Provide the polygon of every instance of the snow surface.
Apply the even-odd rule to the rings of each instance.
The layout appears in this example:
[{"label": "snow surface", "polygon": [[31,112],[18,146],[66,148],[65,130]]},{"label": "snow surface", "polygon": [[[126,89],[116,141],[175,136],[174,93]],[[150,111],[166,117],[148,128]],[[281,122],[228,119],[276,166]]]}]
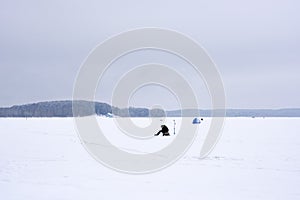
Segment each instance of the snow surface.
[{"label": "snow surface", "polygon": [[[163,170],[155,173],[142,175],[133,175],[120,173],[105,167],[93,159],[82,146],[75,130],[72,118],[0,118],[0,199],[27,199],[34,200],[47,199],[51,200],[60,199],[128,199],[132,200],[159,199],[244,199],[300,199],[300,134],[300,118],[227,118],[222,136],[213,152],[206,158],[202,160],[198,158],[201,146],[211,120],[207,118],[199,125],[199,135],[190,149],[178,162]],[[106,118],[99,118],[99,123],[107,133],[111,131],[111,135],[106,134],[111,142],[118,145],[125,150],[141,153],[158,150],[171,142],[177,136],[165,137],[156,137],[146,142],[139,140],[134,142],[121,134],[118,135],[112,119]],[[172,134],[172,118],[166,121]],[[136,119],[143,127],[144,119]],[[180,124],[180,120],[176,117],[176,121]],[[140,141],[143,145],[138,145]]]}]

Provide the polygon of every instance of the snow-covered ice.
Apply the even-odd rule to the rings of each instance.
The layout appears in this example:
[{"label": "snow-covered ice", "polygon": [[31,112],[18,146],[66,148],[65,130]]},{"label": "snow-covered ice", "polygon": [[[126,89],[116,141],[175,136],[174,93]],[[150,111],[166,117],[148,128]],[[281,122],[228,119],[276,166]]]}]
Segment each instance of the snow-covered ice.
[{"label": "snow-covered ice", "polygon": [[[300,199],[300,134],[300,118],[227,118],[221,138],[216,147],[208,157],[202,160],[198,157],[205,134],[209,127],[210,119],[206,117],[199,127],[199,133],[197,139],[189,150],[178,162],[163,170],[155,173],[142,175],[133,175],[120,173],[105,167],[93,159],[81,144],[74,127],[73,118],[0,118],[0,199],[27,199],[34,200],[47,199],[51,200],[60,199],[68,199],[72,200],[81,199],[152,199],[231,199]],[[125,136],[117,133],[111,118],[99,118],[99,123],[107,133],[111,131],[110,140],[125,150],[143,153],[156,150],[171,142],[177,136],[165,137],[156,137],[146,142],[140,140],[133,142]],[[172,119],[168,119],[170,133],[172,133]],[[141,125],[144,119],[136,119]],[[143,145],[138,145],[140,141]]]}]

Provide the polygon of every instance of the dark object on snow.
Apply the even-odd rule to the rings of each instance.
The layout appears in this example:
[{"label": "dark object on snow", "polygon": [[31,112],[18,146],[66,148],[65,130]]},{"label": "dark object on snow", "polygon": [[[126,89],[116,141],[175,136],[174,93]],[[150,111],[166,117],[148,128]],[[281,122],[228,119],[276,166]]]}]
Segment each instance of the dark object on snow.
[{"label": "dark object on snow", "polygon": [[156,134],[153,136],[157,136],[161,133],[163,133],[163,136],[170,136],[168,127],[165,125],[161,125],[161,130]]}]

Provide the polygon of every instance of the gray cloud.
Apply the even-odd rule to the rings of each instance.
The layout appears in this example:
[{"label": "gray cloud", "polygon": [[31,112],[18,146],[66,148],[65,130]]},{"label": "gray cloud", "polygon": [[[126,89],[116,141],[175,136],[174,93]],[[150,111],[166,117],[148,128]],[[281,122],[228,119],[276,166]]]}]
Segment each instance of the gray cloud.
[{"label": "gray cloud", "polygon": [[[205,1],[108,1],[51,1],[45,2],[33,1],[2,1],[0,8],[0,89],[1,93],[0,106],[4,106],[44,100],[65,99],[70,99],[76,74],[82,62],[92,48],[110,36],[129,29],[140,27],[151,26],[174,29],[190,36],[203,45],[219,67],[224,81],[229,107],[259,108],[300,107],[300,96],[297,91],[300,85],[300,80],[297,76],[300,71],[300,29],[298,24],[300,24],[299,5],[298,1],[271,0],[263,1]],[[193,77],[192,73],[187,73],[188,78],[196,85],[198,77]],[[149,58],[144,58],[137,61],[131,60],[124,61],[124,63],[132,63],[145,61]],[[114,77],[123,71],[116,69],[110,76]],[[204,107],[209,107],[209,101],[205,100]],[[201,93],[205,90],[199,86],[197,90]],[[164,60],[156,54],[157,60]],[[208,99],[207,95],[202,99]]]}]

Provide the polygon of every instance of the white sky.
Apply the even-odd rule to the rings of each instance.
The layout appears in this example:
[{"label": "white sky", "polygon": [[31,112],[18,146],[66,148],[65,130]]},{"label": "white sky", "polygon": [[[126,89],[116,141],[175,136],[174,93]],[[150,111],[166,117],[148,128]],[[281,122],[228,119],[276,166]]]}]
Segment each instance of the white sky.
[{"label": "white sky", "polygon": [[[300,95],[299,91],[300,83],[300,5],[299,1],[277,0],[261,1],[257,0],[247,1],[230,0],[222,1],[160,1],[156,0],[148,1],[48,1],[6,1],[0,0],[0,106],[7,106],[47,100],[71,99],[73,86],[76,76],[81,64],[91,50],[98,44],[112,35],[131,29],[141,27],[157,27],[173,29],[188,35],[200,43],[208,52],[219,68],[226,91],[228,108],[267,108],[300,107]],[[155,95],[162,89],[152,90],[146,88],[137,93],[131,102],[139,106],[162,103],[167,109],[176,107],[175,101],[169,101],[171,97],[167,92],[159,102]],[[162,61],[177,63],[169,57],[163,58],[161,54],[143,52],[143,56],[132,56],[119,64],[126,65],[144,62],[152,58]],[[208,95],[203,91],[201,78],[195,89],[199,95],[201,107],[205,108],[210,106]],[[108,101],[109,87],[104,87],[103,91],[99,91],[98,100]],[[116,76],[123,71],[116,67],[106,77]],[[195,86],[198,79],[187,72],[187,77]]]}]

